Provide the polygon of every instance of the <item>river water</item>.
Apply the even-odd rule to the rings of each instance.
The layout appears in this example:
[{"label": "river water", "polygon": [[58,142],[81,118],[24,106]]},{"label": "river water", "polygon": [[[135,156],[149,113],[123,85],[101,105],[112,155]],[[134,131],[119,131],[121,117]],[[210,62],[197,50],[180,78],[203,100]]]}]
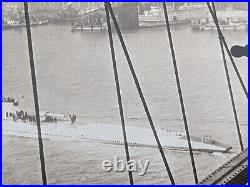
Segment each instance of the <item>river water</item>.
[{"label": "river water", "polygon": [[[78,116],[76,126],[82,126],[86,124],[98,124],[102,125],[111,124],[120,125],[119,114],[108,38],[106,33],[92,33],[70,32],[70,25],[49,25],[32,28],[35,62],[40,106],[41,110],[56,113],[74,113]],[[220,50],[216,32],[200,32],[191,30],[189,26],[173,26],[172,32],[181,83],[188,121],[191,135],[199,137],[205,134],[210,134],[215,139],[225,144],[233,146],[232,153],[222,154],[194,153],[199,180],[203,178],[240,150]],[[142,29],[134,31],[123,31],[124,37],[156,128],[184,131],[184,129],[167,35],[166,29],[162,27],[151,29]],[[124,146],[87,143],[78,143],[44,140],[45,156],[48,184],[82,184],[129,183],[127,172],[104,172],[101,168],[101,162],[106,159],[113,160],[115,155],[124,160]],[[20,100],[22,107],[29,111],[34,111],[26,35],[25,29],[2,31],[3,44],[2,85],[2,92],[4,96],[10,96],[16,98],[21,94],[25,97]],[[3,136],[3,184],[41,184],[41,178],[37,139]],[[116,34],[114,40],[120,80],[126,125],[150,128]],[[131,159],[151,160],[147,174],[143,176],[134,173],[135,183],[158,184],[170,183],[158,150],[149,148],[130,148]],[[194,182],[190,160],[188,152],[165,151],[173,176],[177,183],[189,184]],[[229,67],[244,145],[247,147],[247,126],[248,122],[247,113],[248,109],[247,101],[231,65],[228,59]],[[246,31],[227,31],[225,37],[229,46],[236,44],[245,45],[249,39]],[[246,57],[235,60],[244,82],[248,86],[248,66]]]}]

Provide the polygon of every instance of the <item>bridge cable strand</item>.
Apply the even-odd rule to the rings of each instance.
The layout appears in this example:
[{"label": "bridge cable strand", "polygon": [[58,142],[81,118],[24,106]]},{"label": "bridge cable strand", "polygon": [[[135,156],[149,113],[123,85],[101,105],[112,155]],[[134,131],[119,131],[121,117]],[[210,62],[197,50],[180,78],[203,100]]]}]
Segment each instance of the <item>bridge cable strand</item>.
[{"label": "bridge cable strand", "polygon": [[[222,55],[224,66],[226,77],[228,85],[229,92],[231,100],[232,107],[234,115],[237,130],[240,146],[242,152],[244,149],[243,143],[241,135],[237,113],[237,112],[234,99],[231,83],[226,59],[223,45],[219,32],[218,33],[218,37],[220,45]],[[218,24],[218,19],[217,17],[216,10],[214,2],[212,2],[212,6],[213,12],[215,16],[215,20]]]},{"label": "bridge cable strand", "polygon": [[44,185],[47,185],[46,173],[45,164],[43,147],[43,143],[41,133],[40,117],[39,112],[38,91],[37,93],[36,77],[33,53],[32,39],[31,34],[30,23],[29,14],[28,3],[26,2],[24,2],[24,6],[25,16],[26,25],[28,44],[29,54],[30,62],[31,74],[33,90],[34,100],[36,116],[37,127],[38,135],[39,148],[40,158],[41,170],[42,176],[42,180]]},{"label": "bridge cable strand", "polygon": [[[117,96],[119,107],[120,116],[122,127],[123,136],[125,149],[126,157],[128,163],[130,161],[130,157],[128,148],[128,144],[126,134],[125,122],[124,117],[122,101],[121,93],[120,88],[119,79],[115,54],[113,40],[112,32],[111,28],[110,17],[107,7],[105,3],[106,18],[107,22],[109,39],[110,43],[111,57],[112,55],[113,69],[114,75],[116,87]],[[133,179],[132,171],[128,171],[128,173],[131,186],[132,185],[134,184]]]},{"label": "bridge cable strand", "polygon": [[181,107],[183,118],[185,129],[187,139],[189,150],[191,161],[193,172],[195,183],[198,184],[198,179],[195,164],[191,142],[188,126],[187,120],[184,103],[182,94],[181,85],[178,72],[177,63],[176,61],[174,48],[172,38],[170,27],[169,23],[167,10],[165,1],[164,3],[163,1],[163,7],[165,16],[166,24],[168,35],[169,42],[170,46],[173,63],[175,74],[175,75],[177,86]]},{"label": "bridge cable strand", "polygon": [[232,64],[236,74],[238,78],[242,88],[245,94],[247,99],[248,99],[248,92],[246,88],[239,72],[237,67],[231,54],[225,39],[218,23],[218,20],[216,23],[216,18],[214,13],[208,1],[207,4],[207,5],[211,15],[213,19],[216,26],[217,30],[219,34],[219,36],[226,50],[230,60]]},{"label": "bridge cable strand", "polygon": [[127,49],[122,35],[118,24],[112,8],[110,3],[106,1],[105,5],[108,9],[109,11],[115,27],[122,47],[129,66],[133,79],[135,84],[142,103],[146,114],[150,125],[154,135],[159,150],[162,158],[169,177],[172,185],[176,184],[175,183],[169,166],[165,155],[159,139],[158,135],[151,116],[145,99],[136,74],[132,63]]}]

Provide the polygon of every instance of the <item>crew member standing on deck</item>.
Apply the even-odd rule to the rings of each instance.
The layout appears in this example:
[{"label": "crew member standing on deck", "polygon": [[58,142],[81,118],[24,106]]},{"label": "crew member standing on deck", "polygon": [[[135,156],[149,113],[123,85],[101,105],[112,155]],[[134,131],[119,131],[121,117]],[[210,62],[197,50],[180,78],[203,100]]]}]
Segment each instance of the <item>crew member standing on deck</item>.
[{"label": "crew member standing on deck", "polygon": [[76,116],[77,115],[73,114],[69,116],[70,118],[71,124],[72,126],[75,122],[76,120]]}]

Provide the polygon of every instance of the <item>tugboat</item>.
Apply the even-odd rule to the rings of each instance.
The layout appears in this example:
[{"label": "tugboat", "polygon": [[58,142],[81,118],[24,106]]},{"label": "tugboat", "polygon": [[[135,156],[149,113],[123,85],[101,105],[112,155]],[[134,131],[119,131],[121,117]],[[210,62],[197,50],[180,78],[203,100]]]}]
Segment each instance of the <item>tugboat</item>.
[{"label": "tugboat", "polygon": [[[219,25],[222,31],[223,30],[230,30],[234,31],[243,30],[248,30],[248,21],[242,20],[232,20],[228,18],[224,19],[219,19]],[[192,20],[191,18],[191,23],[190,25],[192,29],[197,30],[206,31],[211,30],[215,30],[217,29],[215,24],[210,20],[207,18],[193,18]]]},{"label": "tugboat", "polygon": [[74,23],[74,25],[73,23],[71,29],[72,33],[74,31],[82,31],[80,32],[89,31],[93,32],[96,31],[105,31],[107,30],[107,26],[105,24],[95,25],[83,25]]}]

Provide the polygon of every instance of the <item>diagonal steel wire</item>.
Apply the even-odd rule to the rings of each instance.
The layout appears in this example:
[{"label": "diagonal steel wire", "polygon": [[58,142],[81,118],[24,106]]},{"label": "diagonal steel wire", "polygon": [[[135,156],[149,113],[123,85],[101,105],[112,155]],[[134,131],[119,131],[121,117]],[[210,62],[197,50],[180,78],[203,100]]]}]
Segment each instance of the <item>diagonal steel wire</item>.
[{"label": "diagonal steel wire", "polygon": [[236,65],[229,49],[225,39],[218,23],[217,21],[216,23],[216,17],[212,9],[210,4],[207,1],[207,5],[210,13],[213,19],[215,24],[220,38],[225,48],[230,60],[232,64],[236,74],[238,78],[242,88],[245,94],[247,99],[248,99],[248,92],[245,86],[240,74]]},{"label": "diagonal steel wire", "polygon": [[[125,123],[123,109],[121,93],[120,89],[119,78],[118,73],[116,60],[114,48],[112,32],[111,27],[110,18],[108,8],[105,3],[106,18],[107,22],[109,39],[110,43],[111,57],[112,55],[113,69],[114,75],[116,87],[117,96],[119,107],[121,121],[122,127],[123,137],[124,141],[125,151],[127,162],[131,161],[130,160],[130,157],[128,148],[128,144],[127,140]],[[132,171],[128,170],[128,174],[130,183],[132,185],[134,184],[133,179]]]},{"label": "diagonal steel wire", "polygon": [[163,1],[163,7],[165,16],[166,24],[168,35],[169,42],[170,46],[173,63],[175,74],[175,75],[177,86],[179,97],[182,113],[184,124],[186,134],[189,150],[191,161],[193,172],[195,183],[198,184],[198,180],[197,173],[195,165],[195,162],[193,154],[191,142],[190,135],[188,127],[187,119],[185,109],[182,93],[178,70],[177,65],[175,54],[172,37],[171,31],[168,18],[168,14],[165,1],[164,3]]},{"label": "diagonal steel wire", "polygon": [[172,173],[170,169],[164,152],[161,144],[156,130],[150,113],[145,99],[142,91],[135,71],[131,60],[127,49],[122,35],[117,21],[113,10],[110,3],[106,1],[105,5],[108,9],[112,19],[122,47],[129,66],[135,84],[142,103],[149,122],[150,126],[152,130],[160,152],[162,158],[169,177],[172,185],[176,184],[173,178]]},{"label": "diagonal steel wire", "polygon": [[[223,44],[219,33],[218,31],[218,36],[221,50],[223,61],[226,77],[228,85],[229,92],[232,106],[234,116],[235,120],[236,127],[239,140],[241,151],[245,150],[244,149],[241,133],[240,129],[239,124],[237,113],[237,112],[234,99],[233,92],[231,84],[230,77],[229,73],[226,59]],[[217,24],[218,23],[218,19],[217,17],[216,10],[214,2],[212,2],[212,6],[213,12],[215,16],[215,20]]]},{"label": "diagonal steel wire", "polygon": [[40,160],[41,167],[42,179],[44,185],[47,185],[46,172],[45,164],[43,147],[43,143],[41,133],[40,117],[39,110],[38,94],[37,89],[36,80],[36,76],[35,69],[33,52],[32,39],[30,26],[29,11],[28,6],[28,2],[24,2],[24,6],[25,16],[26,25],[28,44],[29,54],[30,62],[31,74],[33,90],[34,100],[36,116],[37,129],[38,135],[39,148]]}]

